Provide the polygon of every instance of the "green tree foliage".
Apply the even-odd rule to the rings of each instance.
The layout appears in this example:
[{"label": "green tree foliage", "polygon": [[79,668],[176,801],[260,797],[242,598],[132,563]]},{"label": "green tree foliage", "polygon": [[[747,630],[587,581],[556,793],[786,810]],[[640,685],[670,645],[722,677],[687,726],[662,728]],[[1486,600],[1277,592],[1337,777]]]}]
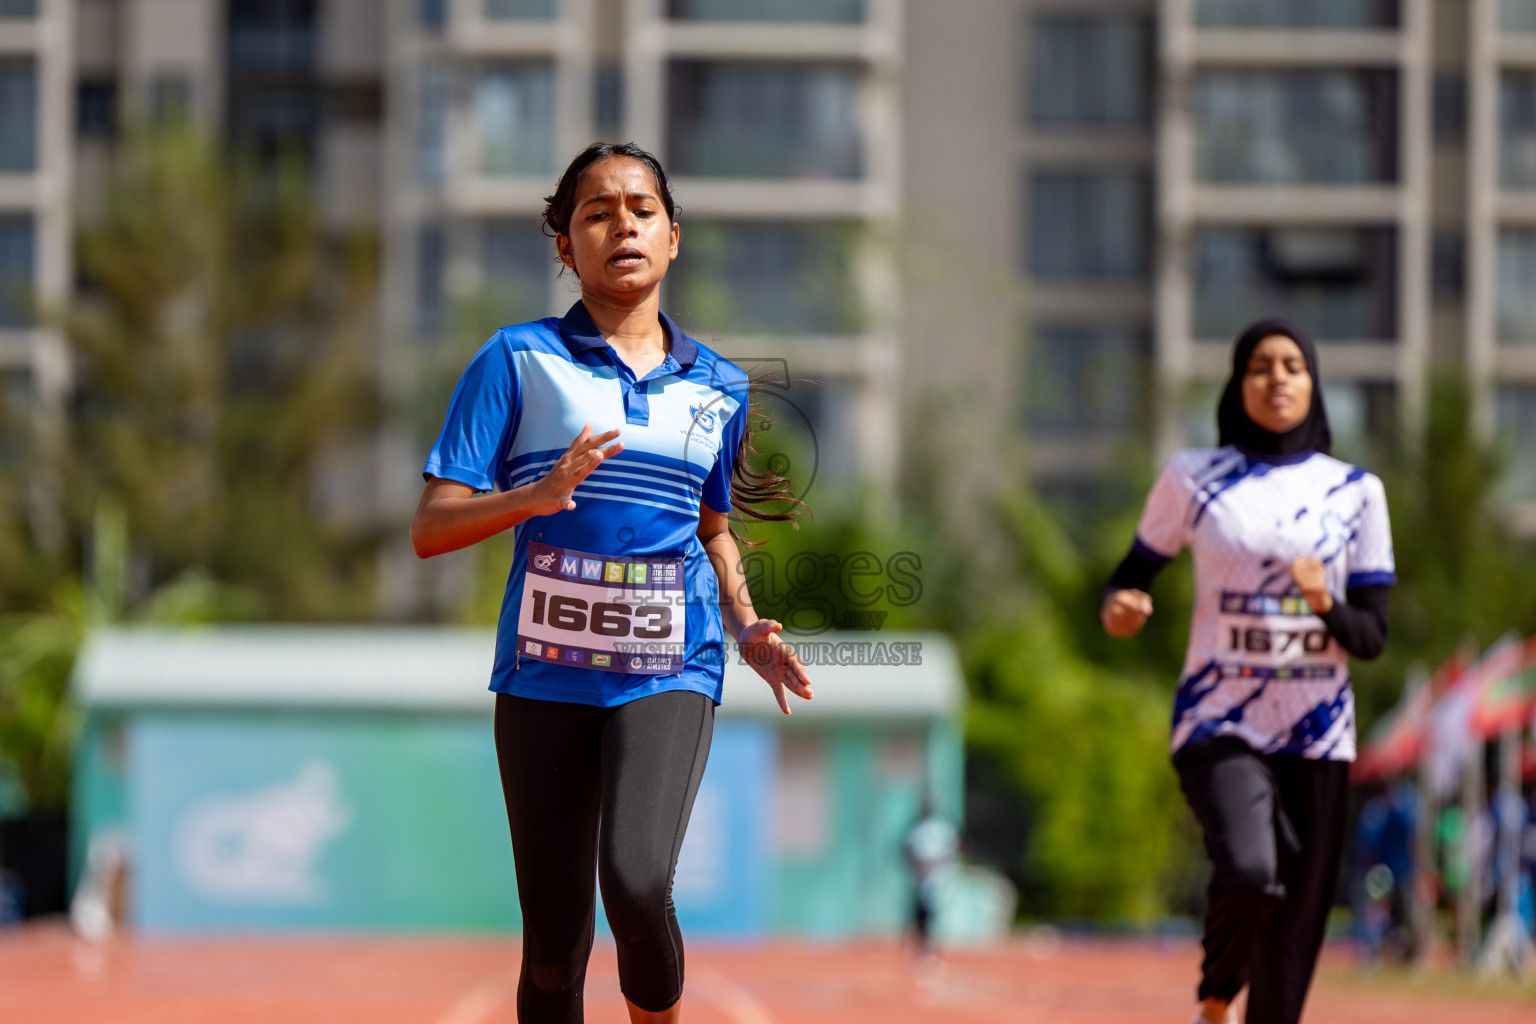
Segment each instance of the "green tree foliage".
[{"label": "green tree foliage", "polygon": [[31,612],[0,616],[0,816],[19,815],[32,808],[58,809],[67,803],[70,753],[74,736],[73,717],[66,698],[68,680],[83,633],[85,600],[77,579],[61,583],[50,607]]},{"label": "green tree foliage", "polygon": [[[78,720],[68,696],[68,683],[81,644],[90,629],[123,620],[129,613],[124,605],[127,552],[126,523],[121,508],[107,502],[99,508],[91,532],[89,584],[83,584],[79,575],[67,575],[55,581],[53,593],[42,607],[0,614],[0,815],[11,816],[33,809],[58,810],[67,804],[70,758]],[[139,621],[179,625],[250,617],[255,599],[249,593],[217,583],[201,570],[191,570],[157,589],[133,612]]]},{"label": "green tree foliage", "polygon": [[[1020,497],[1009,502],[1003,515],[1008,558],[994,560],[1013,591],[997,598],[995,615],[966,634],[963,646],[971,698],[966,730],[973,759],[1006,799],[1017,803],[1026,826],[1018,862],[1000,865],[1019,882],[1021,913],[1044,916],[1070,915],[1112,920],[1149,920],[1183,903],[1190,882],[1188,864],[1199,861],[1167,751],[1168,718],[1183,645],[1173,640],[1187,625],[1189,576],[1178,568],[1159,584],[1158,611],[1143,636],[1129,643],[1105,637],[1094,615],[1111,560],[1089,557],[1039,503]],[[1098,532],[1106,551],[1128,543],[1129,525],[1109,521]]]},{"label": "green tree foliage", "polygon": [[1399,581],[1391,596],[1389,642],[1383,656],[1375,662],[1353,664],[1362,735],[1400,698],[1408,667],[1416,661],[1438,666],[1468,639],[1481,651],[1511,628],[1529,634],[1536,626],[1536,546],[1513,535],[1498,489],[1509,457],[1530,457],[1529,453],[1503,453],[1475,433],[1471,395],[1464,379],[1442,374],[1431,379],[1422,432],[1387,447],[1381,456],[1380,474],[1387,491]]},{"label": "green tree foliage", "polygon": [[61,461],[64,517],[77,537],[105,499],[125,509],[130,550],[155,586],[193,569],[257,595],[262,615],[274,619],[353,618],[369,613],[375,535],[323,514],[321,485],[326,455],[365,437],[379,410],[370,359],[376,273],[376,239],[323,232],[306,181],[296,168],[257,171],[228,161],[208,140],[184,130],[133,139],[113,166],[101,214],[83,233],[77,250],[88,295],[62,319],[77,365],[77,396]]},{"label": "green tree foliage", "polygon": [[0,814],[64,804],[74,723],[66,688],[78,647],[89,627],[123,619],[177,623],[261,617],[280,620],[364,617],[371,611],[376,531],[324,514],[321,485],[329,456],[351,441],[368,437],[379,410],[370,350],[376,280],[376,240],[323,231],[303,177],[293,168],[262,172],[229,162],[209,141],[177,129],[126,138],[76,249],[84,293],[66,310],[43,310],[66,337],[75,374],[71,405],[52,420],[25,402],[0,402]]}]

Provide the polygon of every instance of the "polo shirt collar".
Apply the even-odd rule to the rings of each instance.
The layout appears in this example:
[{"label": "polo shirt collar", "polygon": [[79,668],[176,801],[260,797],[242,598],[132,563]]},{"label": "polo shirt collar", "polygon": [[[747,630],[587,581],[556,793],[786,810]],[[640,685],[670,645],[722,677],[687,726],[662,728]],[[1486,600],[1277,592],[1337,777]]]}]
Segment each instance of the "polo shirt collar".
[{"label": "polo shirt collar", "polygon": [[[609,343],[604,339],[582,302],[578,300],[559,322],[561,338],[573,356],[579,357],[590,350],[610,348]],[[696,343],[690,338],[664,313],[659,313],[659,318],[669,340],[669,354],[676,363],[685,370],[696,362],[698,350]]]}]

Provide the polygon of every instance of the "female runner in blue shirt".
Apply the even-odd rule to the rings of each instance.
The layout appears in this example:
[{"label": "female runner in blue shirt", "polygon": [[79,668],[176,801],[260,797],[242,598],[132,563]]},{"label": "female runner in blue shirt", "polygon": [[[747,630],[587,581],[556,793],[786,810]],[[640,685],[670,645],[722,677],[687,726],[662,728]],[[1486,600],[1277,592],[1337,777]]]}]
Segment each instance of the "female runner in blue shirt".
[{"label": "female runner in blue shirt", "polygon": [[659,285],[678,251],[680,231],[666,174],[657,159],[637,146],[598,143],[578,154],[547,201],[544,223],[562,265],[578,277],[582,297],[565,316],[501,328],[474,358],[459,383],[424,472],[427,480],[412,526],[412,543],[421,558],[457,550],[513,527],[517,543],[500,616],[491,688],[496,692],[495,734],[525,929],[517,1013],[523,1022],[579,1022],[595,919],[594,872],[617,945],[620,982],[632,1022],[678,1020],[683,982],[683,948],[671,899],[672,877],[705,762],[722,682],[727,629],[789,714],[786,692],[811,699],[810,679],[772,621],[755,616],[728,516],[734,507],[758,518],[786,518],[750,506],[788,497],[786,480],[745,468],[740,457],[749,448],[747,378],[740,369],[683,334],[659,309]]}]

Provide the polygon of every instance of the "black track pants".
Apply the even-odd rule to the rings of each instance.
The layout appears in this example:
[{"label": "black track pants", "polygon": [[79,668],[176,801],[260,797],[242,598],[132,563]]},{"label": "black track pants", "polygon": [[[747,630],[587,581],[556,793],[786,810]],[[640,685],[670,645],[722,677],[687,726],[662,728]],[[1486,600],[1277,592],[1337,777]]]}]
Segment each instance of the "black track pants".
[{"label": "black track pants", "polygon": [[1298,1024],[1324,934],[1339,867],[1346,820],[1349,765],[1345,762],[1310,760],[1288,755],[1258,755],[1240,740],[1219,737],[1181,750],[1175,760],[1184,794],[1201,827],[1213,867],[1203,941],[1205,954],[1198,998],[1233,999],[1246,983],[1249,987],[1246,1024]]},{"label": "black track pants", "polygon": [[660,1012],[679,1000],[683,985],[683,946],[671,899],[672,875],[708,754],[715,706],[709,698],[694,692],[665,692],[611,708],[497,695],[495,739],[512,840],[523,923],[523,960],[518,992],[518,1018],[525,1024],[579,1024],[583,1019],[583,989],[595,918],[594,873],[601,884],[605,910],[616,940],[620,983],[624,996],[643,1009]]}]

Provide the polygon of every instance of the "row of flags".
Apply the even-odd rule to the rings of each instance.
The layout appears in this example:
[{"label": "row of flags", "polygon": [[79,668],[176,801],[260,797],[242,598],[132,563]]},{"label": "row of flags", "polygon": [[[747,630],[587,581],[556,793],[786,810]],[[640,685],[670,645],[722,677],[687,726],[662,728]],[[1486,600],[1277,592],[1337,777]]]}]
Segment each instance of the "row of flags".
[{"label": "row of flags", "polygon": [[[1360,749],[1352,774],[1359,783],[1389,777],[1420,769],[1431,796],[1442,799],[1455,792],[1463,763],[1487,741],[1504,734],[1536,727],[1536,636],[1527,639],[1511,633],[1494,644],[1479,659],[1468,650],[1460,650],[1433,672],[1409,680],[1403,700],[1380,720]],[[1525,776],[1536,775],[1536,751],[1526,751]]]}]

